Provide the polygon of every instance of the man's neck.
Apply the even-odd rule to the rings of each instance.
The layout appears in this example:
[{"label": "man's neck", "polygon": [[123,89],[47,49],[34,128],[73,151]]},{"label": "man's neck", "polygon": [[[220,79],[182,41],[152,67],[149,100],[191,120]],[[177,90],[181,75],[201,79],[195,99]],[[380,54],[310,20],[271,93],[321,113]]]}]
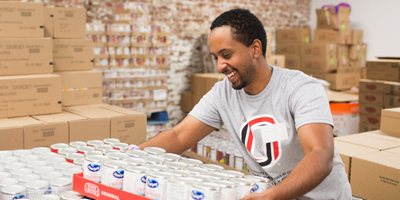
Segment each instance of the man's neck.
[{"label": "man's neck", "polygon": [[259,59],[259,60],[257,64],[256,72],[254,78],[251,83],[251,84],[244,88],[244,90],[247,94],[254,95],[261,93],[265,88],[268,84],[271,78],[272,74],[272,69],[269,65],[265,59]]}]

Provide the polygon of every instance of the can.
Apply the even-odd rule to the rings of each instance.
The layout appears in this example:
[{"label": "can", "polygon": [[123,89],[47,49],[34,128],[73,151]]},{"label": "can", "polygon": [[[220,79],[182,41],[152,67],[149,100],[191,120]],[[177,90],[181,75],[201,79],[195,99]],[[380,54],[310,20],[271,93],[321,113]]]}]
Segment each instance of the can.
[{"label": "can", "polygon": [[84,158],[84,162],[82,166],[83,170],[83,177],[87,179],[91,180],[98,183],[101,181],[101,175],[102,163],[107,160],[109,159],[104,156],[99,156],[95,155],[93,156],[88,156]]},{"label": "can", "polygon": [[54,144],[50,146],[51,152],[56,153],[58,153],[58,149],[59,151],[60,149],[69,147],[69,145],[64,143],[58,143]]},{"label": "can", "polygon": [[35,181],[29,182],[25,184],[26,190],[27,198],[31,199],[35,199],[42,195],[49,194],[51,193],[51,189],[49,189],[49,184],[47,181],[43,180],[37,180]]},{"label": "can", "polygon": [[210,159],[213,161],[217,161],[217,147],[214,143],[212,146],[211,144],[210,151]]},{"label": "can", "polygon": [[13,169],[17,169],[24,168],[26,166],[25,163],[19,162],[12,162],[14,163],[9,163],[5,165],[4,166],[4,171],[7,172],[11,173],[11,171],[15,170]]},{"label": "can", "polygon": [[208,170],[204,169],[200,167],[187,167],[189,168],[185,169],[193,175],[204,175],[208,173]]},{"label": "can", "polygon": [[218,147],[217,150],[217,162],[225,164],[227,164],[226,153],[226,149],[223,145],[222,147]]},{"label": "can", "polygon": [[146,162],[148,164],[163,164],[164,162],[164,158],[153,156],[148,156],[143,158]]},{"label": "can", "polygon": [[74,168],[69,168],[64,170],[63,173],[64,177],[68,178],[73,179],[73,176],[74,174],[83,172],[83,170],[79,168],[76,168],[72,167]]},{"label": "can", "polygon": [[201,182],[203,183],[195,183],[191,185],[190,193],[190,197],[189,199],[199,200],[199,199],[218,200],[220,200],[221,196],[221,187],[218,185],[214,183],[207,183]]},{"label": "can", "polygon": [[70,147],[66,147],[68,148],[65,148],[58,150],[58,153],[59,157],[66,158],[64,157],[68,154],[77,153],[77,149]]},{"label": "can", "polygon": [[146,164],[146,161],[145,160],[140,158],[128,157],[129,158],[124,158],[126,159],[122,160],[128,163],[128,165],[133,166],[142,166]]},{"label": "can", "polygon": [[188,167],[198,167],[202,165],[204,163],[201,161],[196,159],[186,158],[181,158],[180,162],[187,164]]},{"label": "can", "polygon": [[6,187],[6,186],[18,184],[18,180],[14,178],[2,178],[4,179],[0,179],[0,188]]},{"label": "can", "polygon": [[234,154],[235,158],[235,168],[239,170],[243,170],[244,162],[243,156],[238,152],[237,152]]},{"label": "can", "polygon": [[84,154],[87,152],[91,151],[95,151],[95,148],[94,147],[86,146],[82,146],[84,147],[80,147],[77,149],[77,153]]},{"label": "can", "polygon": [[198,182],[211,182],[212,180],[212,178],[210,176],[206,175],[192,175],[188,176],[188,177],[193,179],[197,181]]},{"label": "can", "polygon": [[261,193],[265,191],[270,188],[270,180],[266,178],[257,176],[249,175],[245,175],[245,178],[248,179],[255,181],[256,184],[257,185],[253,188],[251,193]]},{"label": "can", "polygon": [[153,199],[164,200],[168,198],[166,198],[167,182],[168,178],[174,176],[170,173],[166,172],[149,172],[147,175],[147,179],[145,191],[145,197],[151,198]]},{"label": "can", "polygon": [[39,166],[41,167],[36,167],[33,171],[33,173],[40,175],[43,173],[47,173],[55,170],[55,168],[54,167],[46,166]]},{"label": "can", "polygon": [[141,196],[145,195],[146,182],[147,178],[147,173],[150,172],[150,169],[146,167],[140,166],[127,166],[123,169],[125,169],[123,183],[123,190],[134,194],[141,195]]},{"label": "can", "polygon": [[167,185],[166,198],[169,200],[186,200],[188,197],[190,192],[191,184],[195,183],[194,182],[193,180],[185,177],[172,177],[167,180]]},{"label": "can", "polygon": [[48,164],[44,161],[38,160],[40,161],[34,161],[27,163],[27,167],[30,168],[35,169],[36,167],[45,166]]},{"label": "can", "polygon": [[166,150],[163,149],[158,147],[145,147],[144,150],[146,152],[150,155],[156,156],[160,156],[165,153],[166,153]]},{"label": "can", "polygon": [[6,156],[8,157],[4,157],[0,159],[0,165],[3,166],[10,163],[17,162],[18,162],[19,158],[14,156]]},{"label": "can", "polygon": [[48,158],[47,161],[46,160],[48,166],[50,166],[54,167],[58,164],[67,162],[66,161],[66,159],[61,157],[57,157],[59,156],[52,158]]},{"label": "can", "polygon": [[72,191],[65,191],[67,192],[63,192],[60,196],[61,199],[64,200],[75,200],[84,199],[84,196],[82,194]]},{"label": "can", "polygon": [[51,171],[47,173],[42,173],[40,176],[41,179],[47,181],[47,182],[51,182],[51,180],[54,180],[52,179],[63,177],[63,173],[56,171]]},{"label": "can", "polygon": [[47,153],[43,153],[39,155],[39,159],[42,161],[47,161],[47,159],[52,158],[58,157],[58,154],[57,153],[49,152],[45,152]]},{"label": "can", "polygon": [[63,163],[59,163],[54,166],[55,171],[58,171],[62,173],[65,169],[72,168],[74,165],[70,163],[65,162]]},{"label": "can", "polygon": [[31,150],[33,154],[34,155],[40,156],[39,155],[41,154],[51,152],[51,149],[47,147],[36,147],[32,149]]},{"label": "can", "polygon": [[205,169],[209,171],[216,172],[220,172],[225,169],[221,166],[213,164],[202,164],[200,167]]},{"label": "can", "polygon": [[168,167],[164,165],[158,164],[146,164],[145,166],[151,170],[151,171],[158,172],[166,172],[168,169]]},{"label": "can", "polygon": [[125,159],[129,157],[128,155],[120,152],[121,153],[110,153],[106,154],[106,157],[110,158],[108,159],[117,160],[121,160]]},{"label": "can", "polygon": [[232,151],[228,150],[227,152],[226,150],[226,161],[227,165],[229,165],[231,167],[235,168],[235,160],[234,151]]},{"label": "can", "polygon": [[204,156],[210,159],[211,155],[211,147],[212,143],[208,142],[206,143],[204,143],[203,152]]},{"label": "can", "polygon": [[119,154],[123,153],[117,150],[111,149],[110,150],[106,150],[104,153],[104,155],[110,154],[113,153],[121,153]]},{"label": "can", "polygon": [[174,175],[174,177],[187,177],[191,175],[191,173],[185,170],[181,170],[167,169],[167,173],[168,172]]},{"label": "can", "polygon": [[105,185],[113,187],[117,189],[122,189],[123,184],[124,172],[124,167],[127,166],[127,162],[112,160],[108,160],[103,163],[101,173],[101,183]]},{"label": "can", "polygon": [[112,146],[104,144],[100,145],[99,145],[95,147],[95,150],[100,151],[101,151],[104,155],[106,151],[109,150],[113,149]]},{"label": "can", "polygon": [[10,151],[0,151],[0,158],[11,156],[12,156],[12,152]]},{"label": "can", "polygon": [[71,163],[73,163],[74,160],[78,158],[84,158],[84,155],[77,153],[70,153],[72,154],[67,154],[65,157],[66,162]]},{"label": "can", "polygon": [[41,196],[34,200],[60,200],[60,197],[57,195],[43,195]]},{"label": "can", "polygon": [[68,191],[72,191],[72,180],[68,178],[60,177],[62,178],[56,178],[52,180],[51,179],[50,185],[51,191],[52,189],[52,194],[57,195],[59,195],[63,193],[64,192]]},{"label": "can", "polygon": [[256,186],[256,183],[253,181],[248,179],[242,178],[232,178],[228,180],[238,185],[237,186],[237,200],[238,200],[244,197],[248,194],[251,193],[252,189]]},{"label": "can", "polygon": [[173,153],[165,153],[160,156],[161,157],[165,159],[165,161],[170,162],[175,162],[180,161],[181,157],[181,156],[178,155]]},{"label": "can", "polygon": [[82,168],[84,163],[84,158],[79,158],[75,159],[73,163],[74,167],[78,168]]},{"label": "can", "polygon": [[33,154],[31,150],[23,149],[20,149],[12,151],[13,155],[14,156],[18,157],[22,157],[27,155],[31,155]]},{"label": "can", "polygon": [[197,154],[200,154],[198,155],[204,156],[204,143],[201,141],[200,140],[197,144]]},{"label": "can", "polygon": [[118,139],[112,138],[108,138],[103,140],[104,144],[109,145],[113,144],[114,143],[120,143],[120,140]]},{"label": "can", "polygon": [[87,141],[87,146],[96,147],[100,145],[104,145],[104,142],[100,140],[89,140],[91,141]]},{"label": "can", "polygon": [[85,142],[81,141],[73,141],[75,142],[70,142],[69,145],[70,146],[73,148],[78,149],[80,147],[87,146],[87,144]]},{"label": "can", "polygon": [[244,178],[244,173],[238,171],[232,170],[224,170],[220,173],[226,174],[231,178]]},{"label": "can", "polygon": [[177,162],[164,162],[164,165],[168,167],[170,169],[179,170],[183,170],[187,168],[187,165],[183,163]]},{"label": "can", "polygon": [[220,172],[208,172],[207,175],[211,177],[212,177],[213,180],[228,180],[230,178],[229,175],[224,174]]},{"label": "can", "polygon": [[[94,150],[96,151],[90,151],[85,153],[84,156],[94,155],[103,156],[104,156],[103,152],[101,151],[100,151]],[[80,155],[82,155],[81,153]]]},{"label": "can", "polygon": [[221,200],[233,200],[237,199],[236,194],[236,188],[237,188],[236,184],[230,181],[222,180],[216,180],[212,183],[215,183],[221,186]]},{"label": "can", "polygon": [[15,169],[11,171],[11,174],[13,178],[17,178],[22,175],[31,174],[33,173],[33,170],[29,168],[18,168],[20,169]]},{"label": "can", "polygon": [[11,178],[11,173],[2,171],[1,173],[0,171],[0,180],[4,178]]},{"label": "can", "polygon": [[149,155],[148,154],[148,153],[144,151],[140,150],[133,150],[129,149],[131,150],[127,150],[125,153],[131,157],[139,158],[143,158]]},{"label": "can", "polygon": [[34,161],[35,161],[39,160],[39,156],[35,155],[25,155],[27,156],[20,157],[19,160],[20,162],[27,163]]},{"label": "can", "polygon": [[128,151],[129,145],[130,144],[124,143],[112,143],[111,145],[113,149],[118,150],[122,152],[125,152],[127,149]]},{"label": "can", "polygon": [[26,189],[24,186],[20,185],[8,185],[10,186],[6,186],[2,188],[1,189],[1,199],[4,200],[8,200],[21,199],[26,198]]},{"label": "can", "polygon": [[18,178],[18,182],[20,185],[24,185],[29,182],[37,180],[40,180],[40,176],[37,174],[26,174],[28,175],[21,176]]}]

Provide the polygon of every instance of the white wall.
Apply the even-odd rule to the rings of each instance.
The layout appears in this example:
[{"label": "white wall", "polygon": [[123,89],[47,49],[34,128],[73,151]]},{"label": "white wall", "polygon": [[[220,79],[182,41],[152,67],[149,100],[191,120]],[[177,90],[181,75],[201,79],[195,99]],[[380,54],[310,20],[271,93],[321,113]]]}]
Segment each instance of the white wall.
[{"label": "white wall", "polygon": [[350,28],[362,30],[364,31],[363,41],[368,45],[367,52],[367,60],[376,59],[376,56],[393,56],[400,57],[400,0],[346,0],[311,0],[310,26],[312,30],[316,29],[316,14],[315,10],[322,7],[323,5],[330,4],[337,5],[343,2],[349,3],[351,7],[350,18]]}]

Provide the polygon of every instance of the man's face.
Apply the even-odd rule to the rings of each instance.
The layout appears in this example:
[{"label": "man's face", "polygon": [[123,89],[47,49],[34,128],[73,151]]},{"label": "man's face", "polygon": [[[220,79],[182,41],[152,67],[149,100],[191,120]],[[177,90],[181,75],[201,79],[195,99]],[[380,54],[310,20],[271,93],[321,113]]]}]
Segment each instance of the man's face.
[{"label": "man's face", "polygon": [[210,35],[209,42],[211,53],[217,61],[217,70],[222,73],[226,75],[231,83],[233,88],[238,90],[244,88],[250,84],[255,74],[255,64],[253,59],[251,47],[247,47],[243,44],[235,40],[231,36],[231,27],[227,26],[222,26],[212,30]]}]

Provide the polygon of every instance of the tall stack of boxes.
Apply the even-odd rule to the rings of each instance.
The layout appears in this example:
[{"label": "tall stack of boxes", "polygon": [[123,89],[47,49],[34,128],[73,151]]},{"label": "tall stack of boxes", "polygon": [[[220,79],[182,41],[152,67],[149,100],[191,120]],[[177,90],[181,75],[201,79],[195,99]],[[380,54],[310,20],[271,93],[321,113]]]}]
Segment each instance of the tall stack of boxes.
[{"label": "tall stack of boxes", "polygon": [[300,52],[301,47],[305,44],[311,43],[311,29],[307,28],[301,28],[299,29],[278,29],[276,32],[276,53],[281,54],[285,56],[285,68],[291,69],[300,70],[302,56]]}]

